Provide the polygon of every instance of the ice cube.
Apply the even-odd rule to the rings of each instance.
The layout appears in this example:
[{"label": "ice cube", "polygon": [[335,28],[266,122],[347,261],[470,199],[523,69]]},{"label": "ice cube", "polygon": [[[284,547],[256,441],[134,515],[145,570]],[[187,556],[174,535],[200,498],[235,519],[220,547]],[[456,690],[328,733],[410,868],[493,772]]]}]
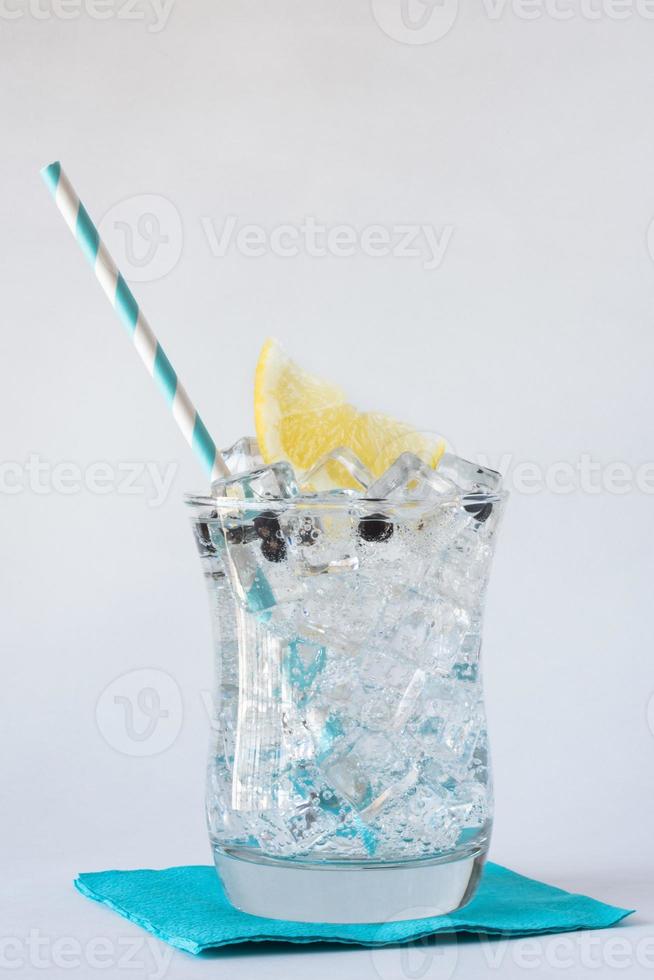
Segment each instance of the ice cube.
[{"label": "ice cube", "polygon": [[[249,514],[225,512],[217,508],[222,534],[222,558],[236,596],[250,612],[260,613],[271,610],[279,603],[290,603],[303,598],[305,590],[303,582],[295,573],[293,563],[288,556],[286,542],[275,513],[267,510],[260,510],[253,507]],[[214,539],[219,537],[214,533]]]},{"label": "ice cube", "polygon": [[[286,544],[275,512],[240,509],[229,511],[217,506],[225,543],[225,560],[236,593],[251,611],[261,612],[274,606],[276,602],[298,597],[302,592],[289,581],[290,572],[278,568],[286,564]],[[218,499],[251,500],[255,501],[285,499],[295,496],[299,492],[293,471],[289,464],[282,462],[216,481],[212,485],[212,493]]]},{"label": "ice cube", "polygon": [[459,826],[459,830],[481,827],[490,819],[490,795],[488,789],[475,780],[467,780],[458,784],[452,794],[449,810]]},{"label": "ice cube", "polygon": [[[395,708],[393,699],[386,696],[380,689],[373,692],[369,690],[364,691],[361,700],[361,707],[358,714],[358,719],[363,728],[372,732],[386,732],[390,730],[393,723]],[[353,693],[353,697],[358,697],[358,693]]]},{"label": "ice cube", "polygon": [[[417,456],[408,452],[400,455],[391,465],[368,489],[366,499],[371,501],[370,512],[361,517],[358,524],[359,550],[366,569],[373,571],[373,565],[385,564],[396,580],[407,585],[420,579],[429,554],[442,547],[456,530],[457,520],[456,511],[460,510],[457,489],[451,482],[441,477]],[[415,528],[420,533],[414,538],[398,532],[406,528],[405,514],[399,521],[394,521],[394,504],[399,506],[411,503]],[[428,547],[428,536],[432,530],[439,530],[438,540]],[[425,532],[423,518],[429,515],[429,530]],[[372,511],[372,500],[380,501],[379,508]],[[377,569],[375,573],[383,577],[383,569]]]},{"label": "ice cube", "polygon": [[292,764],[280,775],[280,785],[283,789],[284,807],[268,809],[262,812],[257,823],[257,838],[265,853],[287,856],[303,854],[317,846],[328,837],[334,835],[352,813],[351,807],[326,784],[324,776],[310,760],[305,760]]},{"label": "ice cube", "polygon": [[380,648],[372,647],[357,659],[358,679],[363,692],[359,699],[361,704],[360,719],[362,725],[371,730],[382,729],[388,731],[392,729],[399,730],[403,728],[406,719],[414,713],[416,701],[425,682],[425,673],[404,657],[386,653]]},{"label": "ice cube", "polygon": [[384,600],[374,582],[368,582],[353,571],[346,575],[316,575],[307,581],[307,594],[303,604],[304,626],[302,635],[310,635],[325,645],[339,650],[354,651],[370,639],[379,619]]},{"label": "ice cube", "polygon": [[344,749],[337,749],[333,755],[323,758],[320,762],[320,767],[330,785],[356,809],[364,820],[376,816],[383,807],[409,789],[417,779],[418,773],[412,762],[386,734],[378,732],[364,732]]},{"label": "ice cube", "polygon": [[[419,775],[419,771],[416,765],[407,763],[407,765],[395,769],[389,782],[361,814],[362,819],[369,821],[377,817],[388,805],[397,801],[404,796],[415,784]],[[394,764],[397,768],[397,759]]]},{"label": "ice cube", "polygon": [[394,694],[399,697],[404,693],[411,681],[415,670],[415,665],[401,657],[390,655],[378,649],[371,648],[361,654],[358,661],[359,673],[363,683],[367,687],[379,687],[390,697]]},{"label": "ice cube", "polygon": [[262,468],[264,464],[257,441],[254,437],[246,436],[236,441],[233,445],[226,449],[221,450],[222,457],[231,475],[241,475]]},{"label": "ice cube", "polygon": [[496,493],[501,489],[502,481],[502,475],[498,472],[450,453],[445,453],[438,464],[437,473],[454,484],[462,490],[470,493],[479,492],[489,492]]},{"label": "ice cube", "polygon": [[[238,551],[233,547],[228,548],[229,558],[233,559],[233,570],[239,577],[246,590],[246,604],[250,611],[268,615],[273,608],[280,604],[292,604],[304,599],[305,585],[295,574],[285,556],[272,560],[269,556],[272,544],[262,541],[260,546],[252,545],[245,561],[241,557],[243,550]],[[254,576],[251,580],[251,571],[254,564]]]},{"label": "ice cube", "polygon": [[450,672],[453,662],[462,656],[463,644],[470,625],[470,618],[464,610],[441,596],[424,595],[409,589],[406,594],[401,595],[386,605],[380,627],[381,641],[391,655],[410,661],[424,670],[444,675]]},{"label": "ice cube", "polygon": [[[331,491],[328,496],[329,500],[326,506],[323,502],[314,508],[306,509],[295,508],[282,517],[284,533],[298,576],[348,573],[358,568],[358,559],[356,555],[356,522],[350,508],[342,505],[350,498],[351,491]],[[329,503],[334,498],[338,505],[332,508]]]},{"label": "ice cube", "polygon": [[246,499],[271,500],[289,498],[297,495],[299,490],[292,467],[287,462],[280,462],[267,466],[214,481],[211,486],[212,495],[216,497],[228,497],[242,500]]},{"label": "ice cube", "polygon": [[444,475],[428,466],[415,454],[407,452],[400,455],[382,475],[368,488],[367,497],[373,499],[388,499],[400,501],[417,501],[424,502],[457,494],[457,488],[453,482]]},{"label": "ice cube", "polygon": [[328,761],[324,766],[325,776],[338,793],[346,797],[356,809],[364,809],[371,802],[371,795],[370,782],[365,772],[362,768],[358,757],[352,754],[347,754],[338,759]]},{"label": "ice cube", "polygon": [[484,725],[484,719],[482,714],[479,710],[475,711],[464,704],[457,704],[450,712],[443,733],[443,748],[450,753],[450,758],[456,760],[456,765],[467,768],[471,764],[476,744]]},{"label": "ice cube", "polygon": [[438,762],[446,774],[458,781],[468,777],[477,743],[485,730],[485,718],[478,687],[474,684],[467,684],[459,680],[448,680],[437,677],[432,677],[427,680],[421,696],[420,710],[416,711],[409,725],[424,758]]},{"label": "ice cube", "polygon": [[288,652],[285,667],[288,672],[291,686],[304,694],[310,689],[316,678],[323,670],[325,666],[326,654],[326,648],[298,638],[288,644]]},{"label": "ice cube", "polygon": [[347,715],[345,711],[339,710],[342,706],[326,704],[316,699],[305,707],[303,714],[303,723],[313,742],[313,754],[317,760],[328,757],[334,753],[336,746],[353,737],[353,732],[358,730],[356,722]]},{"label": "ice cube", "polygon": [[378,829],[377,838],[379,842],[378,854],[381,859],[387,855],[392,858],[400,853],[406,858],[427,856],[432,857],[437,850],[448,851],[455,845],[459,834],[459,825],[453,817],[442,795],[429,785],[419,780],[401,795],[395,798],[380,814],[381,819],[372,822],[371,827],[373,831]]},{"label": "ice cube", "polygon": [[[468,524],[454,541],[452,546],[433,567],[433,584],[440,595],[450,602],[472,613],[482,602],[487,583],[489,565],[491,560],[492,551],[487,542],[486,535],[490,525],[479,522],[479,517],[467,515]],[[467,514],[464,506],[462,513]]]},{"label": "ice cube", "polygon": [[502,484],[502,476],[499,472],[446,452],[441,459],[438,466],[438,473],[455,483],[457,487],[465,493],[463,500],[465,511],[473,516],[478,527],[488,520],[493,511],[493,502],[487,499],[487,494],[500,492]]},{"label": "ice cube", "polygon": [[409,684],[403,694],[395,711],[392,724],[393,729],[397,731],[401,731],[409,718],[414,714],[427,676],[422,669],[417,669],[414,673]]},{"label": "ice cube", "polygon": [[311,564],[307,564],[306,568],[309,574],[337,574],[343,572],[350,572],[358,569],[358,558],[355,556],[339,556],[325,563]]},{"label": "ice cube", "polygon": [[372,476],[367,468],[349,447],[339,447],[324,455],[304,476],[301,481],[301,489],[306,492],[319,493],[335,488],[352,487],[363,494],[373,481]]}]

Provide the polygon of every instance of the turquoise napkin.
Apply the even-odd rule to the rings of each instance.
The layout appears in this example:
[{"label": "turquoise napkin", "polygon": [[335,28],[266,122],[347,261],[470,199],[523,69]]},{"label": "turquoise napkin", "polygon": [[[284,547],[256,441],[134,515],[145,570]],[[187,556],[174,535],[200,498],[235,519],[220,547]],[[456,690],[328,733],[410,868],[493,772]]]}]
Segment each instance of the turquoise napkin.
[{"label": "turquoise napkin", "polygon": [[227,900],[214,868],[205,866],[185,866],[159,870],[110,871],[80,874],[74,885],[84,895],[107,906],[171,945],[194,954],[232,943],[273,940],[302,943],[321,941],[350,943],[372,946],[408,942],[439,933],[466,932],[514,936],[608,927],[630,914],[630,910],[615,907],[532,880],[489,862],[485,867],[479,889],[473,901],[458,912],[426,919],[378,924],[312,924],[268,919],[249,915],[232,907]]}]

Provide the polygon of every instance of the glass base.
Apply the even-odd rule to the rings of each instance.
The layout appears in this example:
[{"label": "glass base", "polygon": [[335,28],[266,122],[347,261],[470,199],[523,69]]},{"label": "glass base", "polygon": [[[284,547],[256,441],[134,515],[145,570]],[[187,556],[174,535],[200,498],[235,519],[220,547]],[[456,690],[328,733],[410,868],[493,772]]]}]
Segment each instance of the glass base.
[{"label": "glass base", "polygon": [[461,907],[473,898],[485,858],[485,850],[448,860],[409,862],[402,864],[363,866],[301,864],[267,859],[255,862],[233,853],[214,850],[215,863],[230,903],[244,912],[262,917],[303,922],[356,923],[398,921],[444,915]]}]

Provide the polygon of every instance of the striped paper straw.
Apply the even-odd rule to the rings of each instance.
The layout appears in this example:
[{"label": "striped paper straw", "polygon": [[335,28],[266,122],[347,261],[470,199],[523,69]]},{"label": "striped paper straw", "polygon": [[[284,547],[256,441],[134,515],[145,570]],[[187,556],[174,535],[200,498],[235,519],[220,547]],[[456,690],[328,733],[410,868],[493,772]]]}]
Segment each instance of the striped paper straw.
[{"label": "striped paper straw", "polygon": [[158,384],[182,433],[199,458],[211,480],[229,476],[229,471],[206,428],[152,330],[146,320],[126,282],[115,264],[82,203],[79,199],[58,161],[42,169],[41,174],[69,228],[77,240],[105,293],[123,322],[147,370]]}]

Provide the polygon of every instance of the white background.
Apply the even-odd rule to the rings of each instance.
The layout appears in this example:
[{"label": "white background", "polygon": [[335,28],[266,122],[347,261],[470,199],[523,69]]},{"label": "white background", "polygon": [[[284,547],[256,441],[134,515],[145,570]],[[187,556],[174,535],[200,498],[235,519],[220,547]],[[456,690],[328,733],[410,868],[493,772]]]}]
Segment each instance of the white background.
[{"label": "white background", "polygon": [[[210,687],[210,634],[201,575],[180,497],[204,479],[39,179],[39,167],[59,157],[96,222],[102,219],[120,265],[131,267],[137,296],[213,434],[224,446],[252,428],[252,370],[265,335],[276,334],[306,366],[341,383],[360,406],[387,411],[447,436],[461,454],[503,460],[512,490],[491,584],[485,634],[485,674],[498,799],[492,859],[556,884],[641,911],[620,929],[602,935],[588,957],[576,935],[567,954],[543,939],[536,957],[544,975],[648,975],[654,967],[651,889],[654,727],[651,639],[653,505],[652,447],[654,274],[647,233],[654,211],[654,21],[628,0],[621,7],[560,0],[558,8],[469,3],[455,7],[411,8],[427,26],[402,27],[399,0],[174,1],[166,19],[145,1],[110,0],[104,7],[5,0],[0,17],[2,311],[0,410],[3,672],[2,936],[14,938],[0,972],[20,976],[60,976],[153,977],[164,947],[71,889],[77,871],[209,862],[202,802],[207,720],[201,693]],[[174,953],[165,976],[463,977],[498,973],[498,958],[476,942],[435,947],[417,965],[390,951],[248,948],[202,962]],[[327,226],[428,225],[449,239],[439,267],[425,269],[425,256],[307,255],[212,253],[206,228],[220,233],[229,214],[241,225],[301,227],[308,217]],[[170,473],[173,482],[159,507],[151,479],[129,494],[119,478],[105,495],[84,484],[97,461],[117,470],[146,461]],[[148,725],[135,700],[144,668],[169,714],[149,741],[129,739],[114,693],[132,699],[137,731]],[[52,944],[106,936],[119,950],[102,972],[81,957],[60,963]],[[525,974],[519,944],[501,953],[501,970]],[[134,971],[118,963],[124,937],[140,942]],[[594,483],[569,476],[584,456],[595,465]],[[524,463],[537,463],[543,478],[524,486]],[[626,941],[619,971],[611,941]],[[618,494],[612,462],[626,465]],[[74,468],[63,493],[61,462]],[[29,932],[48,940],[35,954]]]}]

